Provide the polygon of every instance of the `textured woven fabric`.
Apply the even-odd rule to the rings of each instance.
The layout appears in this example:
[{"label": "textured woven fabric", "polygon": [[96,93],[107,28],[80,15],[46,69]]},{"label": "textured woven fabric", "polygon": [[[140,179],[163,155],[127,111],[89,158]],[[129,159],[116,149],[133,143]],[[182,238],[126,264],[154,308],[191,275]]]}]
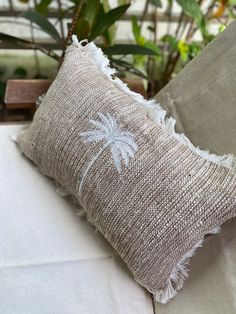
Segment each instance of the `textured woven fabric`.
[{"label": "textured woven fabric", "polygon": [[[110,243],[122,258],[137,281],[155,295],[157,300],[165,303],[181,287],[187,274],[185,263],[206,234],[215,229],[236,214],[236,175],[235,171],[204,158],[198,154],[180,138],[176,137],[163,123],[153,122],[143,104],[125,92],[105,72],[98,66],[99,52],[92,43],[85,46],[72,44],[67,51],[66,58],[55,80],[37,111],[33,122],[18,139],[18,143],[23,153],[35,163],[44,174],[52,178],[74,196],[87,212],[89,219]],[[160,108],[156,105],[159,116],[163,115]]]}]

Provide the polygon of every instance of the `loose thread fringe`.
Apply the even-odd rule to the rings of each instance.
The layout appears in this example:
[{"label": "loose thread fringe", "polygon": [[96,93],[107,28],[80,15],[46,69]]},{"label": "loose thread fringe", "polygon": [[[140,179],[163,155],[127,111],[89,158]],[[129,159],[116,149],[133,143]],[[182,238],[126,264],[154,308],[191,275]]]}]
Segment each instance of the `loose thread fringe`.
[{"label": "loose thread fringe", "polygon": [[192,247],[192,249],[187,252],[181,259],[177,264],[173,270],[164,288],[157,291],[154,295],[154,299],[159,302],[165,304],[172,298],[176,295],[178,290],[182,288],[184,281],[188,276],[188,271],[187,266],[189,262],[189,259],[195,254],[197,249],[202,246],[204,240],[200,240],[197,244]]},{"label": "loose thread fringe", "polygon": [[[149,290],[147,286],[146,289],[150,291],[153,295],[155,301],[165,304],[169,301],[176,295],[178,290],[182,288],[185,280],[188,276],[188,271],[187,266],[191,257],[195,255],[197,249],[203,245],[204,237],[186,253],[183,256],[172,271],[170,276],[165,286],[157,291],[154,292]],[[99,231],[94,220],[90,217],[86,211],[81,205],[76,197],[66,190],[59,184],[54,180],[48,177],[47,178],[55,187],[55,191],[62,197],[68,200],[68,201],[76,206],[75,212],[79,217],[84,218],[94,227],[97,232]],[[220,232],[220,227],[216,227],[206,234],[216,234]],[[15,137],[10,139],[20,148]],[[35,164],[35,168],[43,175],[46,175],[38,168]],[[136,280],[141,286],[143,284],[137,280]],[[20,150],[22,154],[24,153]]]},{"label": "loose thread fringe", "polygon": [[[204,238],[199,241],[186,253],[183,256],[172,271],[172,272],[164,288],[161,289],[154,293],[154,299],[159,302],[165,304],[176,295],[178,290],[182,288],[185,280],[188,276],[188,269],[187,267],[189,263],[190,258],[194,256],[198,248],[202,247],[204,240]],[[221,228],[219,227],[215,227],[215,228],[211,230],[206,234],[216,234],[220,232]]]},{"label": "loose thread fringe", "polygon": [[[113,78],[113,76],[116,71],[110,67],[109,60],[104,55],[101,49],[97,47],[93,42],[87,43],[87,45],[83,46],[84,41],[80,42],[74,34],[72,38],[74,45],[86,52],[92,61],[106,77],[108,80],[113,82],[115,86],[128,95],[135,101],[139,103],[147,112],[149,118],[153,121],[160,124],[181,143],[189,147],[193,153],[194,153],[209,161],[228,168],[232,170],[236,170],[236,158],[232,155],[226,155],[220,156],[213,154],[206,150],[202,150],[198,147],[195,147],[185,135],[176,133],[175,128],[176,120],[172,117],[168,118],[165,110],[154,100],[147,100],[141,95],[130,90],[127,85],[118,78]],[[188,276],[188,271],[187,266],[191,257],[195,254],[196,250],[203,245],[204,238],[199,241],[186,253],[182,257],[173,270],[165,286],[157,291],[151,291],[154,295],[155,300],[161,303],[166,303],[177,294],[177,292],[183,285],[184,281]],[[220,232],[220,227],[216,227],[206,234],[215,234]]]},{"label": "loose thread fringe", "polygon": [[147,112],[149,118],[153,121],[160,124],[171,134],[180,142],[190,148],[192,152],[199,155],[203,158],[207,160],[217,164],[231,169],[236,171],[236,158],[232,155],[224,155],[220,156],[213,154],[206,150],[202,150],[198,147],[195,147],[185,135],[176,133],[175,128],[176,120],[172,117],[168,118],[165,110],[154,100],[146,100],[142,95],[135,92],[131,91],[125,83],[118,78],[113,78],[114,73],[115,75],[116,70],[111,68],[108,58],[106,58],[101,49],[96,46],[92,41],[85,46],[81,45],[88,40],[84,40],[79,42],[76,35],[73,35],[72,38],[74,45],[86,52],[92,61],[106,77],[110,81],[111,81],[122,91],[128,95],[134,100],[140,104]]},{"label": "loose thread fringe", "polygon": [[[79,41],[74,34],[72,38],[74,45],[86,52],[94,63],[107,78],[108,80],[113,82],[119,89],[131,97],[142,106],[144,107],[147,112],[149,118],[153,121],[160,124],[171,134],[176,137],[177,140],[186,145],[195,153],[207,160],[236,171],[236,158],[232,155],[217,156],[194,146],[184,134],[179,134],[175,132],[175,125],[176,121],[173,117],[167,118],[166,115],[166,111],[154,100],[145,100],[143,96],[130,90],[127,85],[118,78],[113,78],[114,73],[116,72],[115,69],[110,68],[109,60],[104,55],[101,49],[97,47],[93,42],[88,43],[87,40]],[[188,271],[187,267],[189,260],[195,253],[198,248],[202,246],[204,238],[199,241],[186,253],[183,256],[172,271],[170,276],[165,286],[157,291],[150,291],[154,296],[155,300],[161,303],[166,303],[177,294],[177,292],[183,285],[184,281],[188,276]],[[62,196],[67,198],[69,197],[71,201],[79,206],[78,211],[78,215],[86,215],[88,221],[95,227],[95,223],[80,206],[77,199],[61,187],[57,186],[56,191]],[[220,232],[220,227],[216,227],[206,234],[215,234]],[[17,145],[17,140],[13,137],[12,139]],[[82,43],[87,43],[87,45],[83,47]],[[55,184],[57,183],[53,180]]]}]

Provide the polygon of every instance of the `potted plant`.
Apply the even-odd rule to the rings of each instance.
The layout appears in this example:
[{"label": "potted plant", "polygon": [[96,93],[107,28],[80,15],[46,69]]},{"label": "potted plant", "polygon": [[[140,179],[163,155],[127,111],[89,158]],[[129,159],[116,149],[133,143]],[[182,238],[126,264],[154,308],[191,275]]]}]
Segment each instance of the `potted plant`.
[{"label": "potted plant", "polygon": [[[54,42],[57,49],[51,49],[33,40],[31,41],[15,37],[9,34],[0,33],[0,41],[4,41],[15,47],[38,50],[57,61],[59,67],[63,60],[66,49],[70,43],[72,34],[76,34],[80,40],[96,41],[110,60],[112,66],[117,68],[118,75],[132,85],[133,80],[127,79],[127,73],[132,74],[144,81],[147,92],[147,97],[152,96],[160,90],[185,64],[199,53],[203,47],[211,41],[215,35],[210,30],[209,24],[213,21],[218,23],[218,31],[222,30],[231,18],[235,18],[236,0],[214,0],[207,3],[203,0],[168,0],[164,14],[160,9],[164,5],[162,0],[145,0],[142,14],[138,19],[136,15],[131,18],[134,42],[130,44],[115,44],[116,23],[127,11],[130,6],[130,1],[124,0],[119,0],[117,8],[110,8],[108,0],[69,0],[66,8],[59,7],[57,21],[61,26],[65,17],[71,16],[71,20],[68,24],[68,34],[59,33],[57,29],[47,16],[50,11],[51,0],[41,0],[34,10],[22,12],[21,16],[29,21],[32,26],[40,29],[49,35]],[[158,29],[161,19],[167,21],[168,26],[165,34],[158,39]],[[149,21],[148,29],[152,35],[148,40],[143,34],[145,20]],[[174,10],[176,3],[181,9],[181,13],[177,16]],[[176,29],[171,32],[170,27],[172,21],[176,21]],[[197,30],[200,34],[200,40],[196,41],[195,36]]]}]

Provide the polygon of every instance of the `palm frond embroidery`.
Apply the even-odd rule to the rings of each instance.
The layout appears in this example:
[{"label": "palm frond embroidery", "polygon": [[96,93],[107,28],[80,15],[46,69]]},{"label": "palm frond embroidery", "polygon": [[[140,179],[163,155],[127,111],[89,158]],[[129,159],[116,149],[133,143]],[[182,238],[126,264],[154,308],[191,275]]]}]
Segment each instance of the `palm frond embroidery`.
[{"label": "palm frond embroidery", "polygon": [[134,157],[135,153],[138,149],[137,145],[133,138],[133,136],[130,132],[122,130],[118,125],[115,119],[108,113],[104,114],[102,113],[98,113],[99,120],[90,120],[90,122],[96,129],[90,131],[84,132],[80,134],[83,139],[84,143],[104,141],[104,145],[100,150],[90,161],[86,169],[83,174],[80,182],[79,191],[79,195],[81,195],[82,187],[85,179],[89,171],[93,165],[100,156],[104,151],[105,149],[110,148],[112,157],[118,172],[121,173],[122,167],[122,160],[127,168],[130,158]]}]

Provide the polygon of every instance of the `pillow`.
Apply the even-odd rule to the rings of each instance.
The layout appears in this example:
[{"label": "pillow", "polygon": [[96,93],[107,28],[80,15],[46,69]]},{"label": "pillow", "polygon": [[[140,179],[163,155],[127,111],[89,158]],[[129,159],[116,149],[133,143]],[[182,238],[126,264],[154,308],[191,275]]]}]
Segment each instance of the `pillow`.
[{"label": "pillow", "polygon": [[109,67],[109,62],[92,42],[85,46],[73,36],[73,44],[68,48],[64,62],[57,76],[36,113],[33,122],[19,137],[17,141],[22,152],[35,163],[42,173],[59,183],[67,192],[73,196],[86,212],[88,219],[110,243],[127,265],[137,282],[153,294],[156,300],[165,303],[176,294],[177,290],[181,288],[187,275],[187,262],[197,248],[201,245],[205,235],[216,232],[221,224],[236,215],[236,175],[233,157],[212,155],[193,146],[185,136],[174,132],[174,119],[165,119],[165,111],[153,100],[147,101],[141,96],[129,90],[125,84],[113,76],[114,70]]}]

